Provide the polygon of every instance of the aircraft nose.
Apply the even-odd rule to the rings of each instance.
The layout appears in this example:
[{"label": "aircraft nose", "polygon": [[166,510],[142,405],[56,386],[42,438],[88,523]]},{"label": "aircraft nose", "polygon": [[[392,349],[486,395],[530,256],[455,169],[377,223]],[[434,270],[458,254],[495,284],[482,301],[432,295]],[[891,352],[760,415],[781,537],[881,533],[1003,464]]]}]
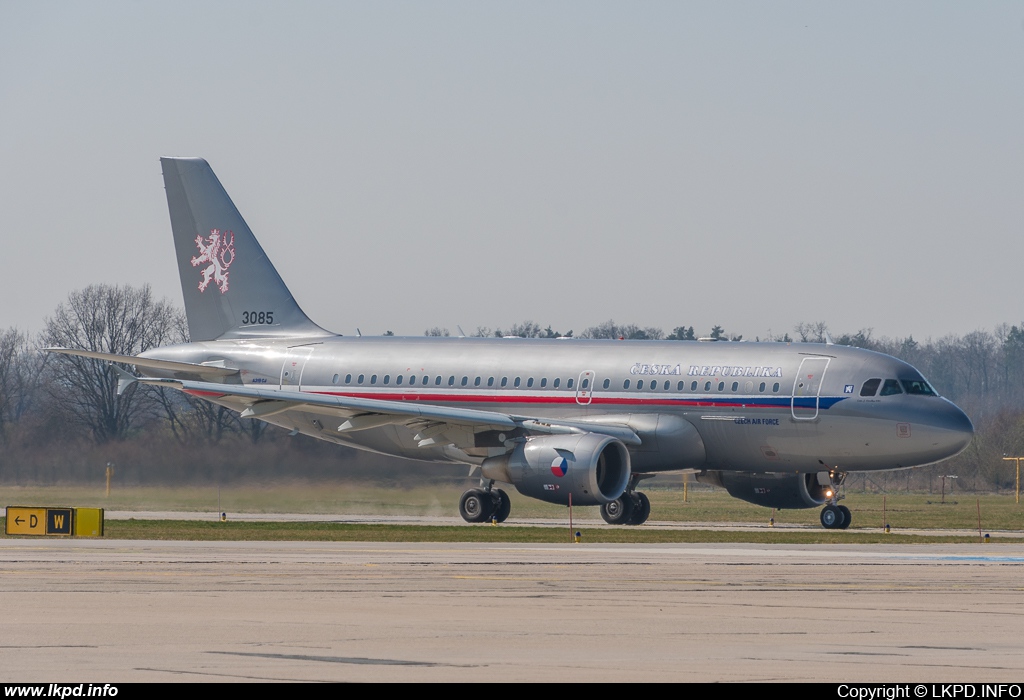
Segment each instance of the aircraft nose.
[{"label": "aircraft nose", "polygon": [[941,432],[944,446],[948,451],[950,456],[960,453],[969,445],[974,435],[974,427],[970,419],[961,409],[948,401],[936,426]]}]

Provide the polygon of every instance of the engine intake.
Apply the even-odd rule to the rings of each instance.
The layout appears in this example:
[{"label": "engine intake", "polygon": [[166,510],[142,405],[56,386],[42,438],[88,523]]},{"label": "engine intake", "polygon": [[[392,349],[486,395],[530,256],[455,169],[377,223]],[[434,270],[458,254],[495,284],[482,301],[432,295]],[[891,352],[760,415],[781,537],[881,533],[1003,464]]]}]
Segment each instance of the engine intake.
[{"label": "engine intake", "polygon": [[517,445],[511,453],[485,460],[482,465],[482,474],[486,478],[513,484],[522,495],[557,504],[568,505],[570,493],[573,505],[602,505],[618,499],[627,487],[631,474],[629,453],[623,443],[612,437],[591,433],[537,437]]}]

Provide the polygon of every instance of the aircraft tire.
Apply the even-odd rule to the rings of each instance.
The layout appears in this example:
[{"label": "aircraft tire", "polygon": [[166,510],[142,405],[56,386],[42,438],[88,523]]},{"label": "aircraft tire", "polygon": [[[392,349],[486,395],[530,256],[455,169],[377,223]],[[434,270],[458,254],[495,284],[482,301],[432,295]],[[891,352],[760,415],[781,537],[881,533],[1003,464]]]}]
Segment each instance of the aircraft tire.
[{"label": "aircraft tire", "polygon": [[842,513],[844,517],[843,522],[839,529],[845,529],[849,528],[852,522],[852,516],[851,512],[848,507],[839,504],[838,508]]},{"label": "aircraft tire", "polygon": [[494,508],[492,498],[483,491],[479,489],[469,489],[461,497],[459,506],[460,514],[464,520],[470,523],[479,523],[484,522],[489,519]]},{"label": "aircraft tire", "polygon": [[634,509],[634,502],[630,494],[624,492],[619,498],[601,506],[601,514],[606,523],[614,525],[619,525],[630,524]]},{"label": "aircraft tire", "polygon": [[649,498],[643,492],[633,492],[634,508],[633,513],[629,521],[629,525],[640,525],[648,520],[651,510],[651,504]]},{"label": "aircraft tire", "polygon": [[510,514],[511,506],[510,499],[506,492],[500,489],[492,489],[491,494],[495,504],[492,516],[499,523],[504,522]]},{"label": "aircraft tire", "polygon": [[823,508],[820,515],[820,521],[823,527],[827,529],[835,529],[842,528],[845,517],[844,513],[838,506],[832,505],[828,505]]}]

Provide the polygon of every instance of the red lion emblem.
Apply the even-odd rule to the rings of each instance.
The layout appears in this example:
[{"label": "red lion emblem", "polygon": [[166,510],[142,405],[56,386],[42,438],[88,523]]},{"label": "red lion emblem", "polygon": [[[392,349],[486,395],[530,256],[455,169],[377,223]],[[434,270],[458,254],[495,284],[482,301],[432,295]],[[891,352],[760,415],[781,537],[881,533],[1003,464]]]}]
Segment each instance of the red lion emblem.
[{"label": "red lion emblem", "polygon": [[216,283],[222,294],[228,292],[228,269],[235,259],[234,236],[232,231],[224,232],[218,229],[212,229],[209,236],[205,239],[201,236],[197,236],[195,240],[201,255],[191,258],[191,264],[195,267],[205,263],[210,263],[203,271],[203,278],[197,287],[203,293],[212,280]]}]

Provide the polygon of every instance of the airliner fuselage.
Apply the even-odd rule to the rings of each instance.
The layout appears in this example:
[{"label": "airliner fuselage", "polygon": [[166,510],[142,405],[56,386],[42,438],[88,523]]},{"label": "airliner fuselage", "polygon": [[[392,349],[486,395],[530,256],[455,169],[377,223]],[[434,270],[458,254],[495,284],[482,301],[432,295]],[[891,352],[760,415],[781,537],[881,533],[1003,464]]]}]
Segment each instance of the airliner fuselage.
[{"label": "airliner fuselage", "polygon": [[[629,447],[633,469],[646,472],[694,469],[796,472],[893,469],[933,463],[961,451],[972,437],[972,424],[958,407],[935,393],[916,369],[901,360],[867,350],[826,344],[494,338],[336,337],[299,339],[214,341],[161,348],[141,356],[198,364],[219,362],[240,369],[239,382],[250,387],[401,402],[417,402],[586,423],[597,422],[631,427],[643,442]],[[264,419],[280,426],[334,442],[410,458],[443,461],[483,461],[516,435],[485,430],[460,451],[415,439],[416,431],[396,424],[338,432],[345,418],[327,416],[312,407],[297,407]],[[218,401],[239,409],[238,399],[226,397]]]},{"label": "airliner fuselage", "polygon": [[825,344],[491,338],[340,337],[323,330],[305,315],[208,164],[200,158],[163,158],[164,179],[191,343],[151,350],[138,356],[115,355],[96,348],[53,348],[49,350],[135,367],[136,375],[117,368],[119,391],[136,382],[177,389],[299,433],[388,455],[472,465],[481,475],[480,487],[463,493],[459,511],[469,522],[504,521],[511,509],[509,496],[494,484],[509,483],[526,496],[560,504],[599,505],[607,522],[638,525],[650,515],[650,500],[635,488],[640,480],[661,472],[687,470],[745,500],[776,508],[824,507],[821,518],[824,527],[848,527],[851,519],[836,490],[847,472],[920,466],[953,456],[968,445],[974,430],[964,413],[937,393],[914,368],[898,359],[861,349]]}]

